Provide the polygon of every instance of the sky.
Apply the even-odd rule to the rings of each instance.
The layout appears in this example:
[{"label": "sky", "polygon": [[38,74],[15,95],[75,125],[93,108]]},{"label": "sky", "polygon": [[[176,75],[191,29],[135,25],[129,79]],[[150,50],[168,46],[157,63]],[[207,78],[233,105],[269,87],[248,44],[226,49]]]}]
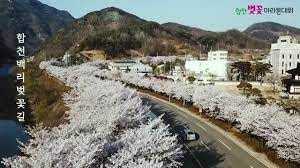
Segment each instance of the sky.
[{"label": "sky", "polygon": [[[154,21],[159,23],[174,22],[207,30],[214,31],[225,31],[231,29],[236,29],[243,30],[254,23],[267,21],[271,21],[283,24],[300,28],[300,0],[39,0],[43,3],[61,10],[67,10],[74,18],[79,18],[90,12],[100,10],[107,7],[117,7],[142,18],[150,21]],[[247,8],[249,4],[254,4],[269,8],[274,7],[278,7],[282,8],[287,7],[294,7],[294,14],[286,14],[278,15],[274,14],[268,15],[249,15],[249,14],[241,16],[235,14],[234,11],[237,8]]]}]

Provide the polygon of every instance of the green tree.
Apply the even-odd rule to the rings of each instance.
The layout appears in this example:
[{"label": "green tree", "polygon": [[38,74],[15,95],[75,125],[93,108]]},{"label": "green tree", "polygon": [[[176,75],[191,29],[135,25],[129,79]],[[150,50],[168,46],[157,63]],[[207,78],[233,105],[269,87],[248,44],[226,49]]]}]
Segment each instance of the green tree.
[{"label": "green tree", "polygon": [[184,67],[185,63],[185,61],[181,59],[176,58],[175,61],[175,65],[177,66]]},{"label": "green tree", "polygon": [[96,34],[92,35],[85,40],[79,45],[82,50],[87,49],[99,49],[104,50],[107,55],[114,56],[118,56],[126,53],[127,50],[133,49],[137,49],[141,48],[142,44],[140,40],[136,38],[135,34],[137,33],[132,29],[126,28],[122,28],[118,30],[99,30]]},{"label": "green tree", "polygon": [[157,75],[161,74],[161,68],[160,67],[156,65],[152,65],[153,72],[156,76]]},{"label": "green tree", "polygon": [[283,107],[285,109],[289,111],[291,111],[289,110],[293,111],[293,113],[297,113],[300,114],[300,101],[299,101],[300,99],[282,99],[280,103],[279,101],[279,105]]},{"label": "green tree", "polygon": [[172,70],[172,66],[173,68],[174,66],[172,62],[166,62],[163,67],[164,73],[166,73],[166,74],[170,72]]},{"label": "green tree", "polygon": [[262,96],[261,90],[257,89],[258,88],[254,88],[252,89],[251,90],[251,95],[259,97],[263,97]]},{"label": "green tree", "polygon": [[249,96],[252,89],[252,85],[249,83],[245,81],[241,81],[239,85],[237,87],[238,89],[243,91],[243,94],[247,95],[248,96]]},{"label": "green tree", "polygon": [[214,74],[209,72],[208,75],[208,80],[210,81],[214,81],[215,80],[217,76]]},{"label": "green tree", "polygon": [[239,74],[241,79],[244,80],[248,80],[249,76],[251,72],[251,63],[249,62],[244,62],[240,61],[238,62],[234,62],[231,66],[238,71]]},{"label": "green tree", "polygon": [[201,45],[203,45],[206,52],[212,49],[213,47],[214,49],[218,41],[217,37],[210,35],[205,35],[207,36],[203,36],[198,39],[198,41],[199,41]]},{"label": "green tree", "polygon": [[257,62],[256,62],[251,66],[251,70],[254,77],[257,82],[258,80],[262,81],[262,80],[266,75],[267,73],[271,73],[271,69],[272,65],[267,63]]},{"label": "green tree", "polygon": [[189,76],[187,79],[189,82],[190,83],[192,84],[196,79],[194,76]]}]

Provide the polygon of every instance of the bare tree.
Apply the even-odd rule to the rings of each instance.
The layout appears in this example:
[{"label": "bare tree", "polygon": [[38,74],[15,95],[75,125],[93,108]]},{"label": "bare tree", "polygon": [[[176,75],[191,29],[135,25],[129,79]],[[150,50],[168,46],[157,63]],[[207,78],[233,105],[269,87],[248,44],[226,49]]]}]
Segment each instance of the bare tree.
[{"label": "bare tree", "polygon": [[276,90],[276,85],[278,89],[279,88],[282,86],[281,76],[277,73],[269,73],[264,77],[264,81],[265,81],[272,84],[274,93]]}]

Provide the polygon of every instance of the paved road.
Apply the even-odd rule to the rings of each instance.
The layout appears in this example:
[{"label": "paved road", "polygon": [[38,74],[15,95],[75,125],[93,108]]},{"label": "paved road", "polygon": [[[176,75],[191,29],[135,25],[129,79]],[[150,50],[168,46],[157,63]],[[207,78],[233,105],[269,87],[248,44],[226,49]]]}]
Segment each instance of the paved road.
[{"label": "paved road", "polygon": [[159,101],[147,98],[143,98],[144,103],[151,105],[151,111],[157,115],[164,114],[164,120],[173,128],[179,125],[186,125],[194,131],[198,133],[200,137],[199,140],[187,143],[184,144],[185,150],[187,151],[185,155],[183,168],[188,168],[267,168],[255,158],[250,155],[240,147],[220,133],[203,122],[197,119],[174,107],[165,104]]}]

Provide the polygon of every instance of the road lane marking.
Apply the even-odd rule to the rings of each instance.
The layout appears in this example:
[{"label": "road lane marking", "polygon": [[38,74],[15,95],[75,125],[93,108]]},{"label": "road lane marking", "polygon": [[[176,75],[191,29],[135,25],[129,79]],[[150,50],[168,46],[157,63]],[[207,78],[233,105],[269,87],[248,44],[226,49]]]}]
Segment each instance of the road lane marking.
[{"label": "road lane marking", "polygon": [[204,167],[201,163],[193,153],[186,144],[185,146],[184,144],[185,147],[191,154],[194,159],[200,167],[200,168],[204,168]]},{"label": "road lane marking", "polygon": [[207,129],[202,126],[199,124],[196,125],[198,126],[206,132],[207,132]]},{"label": "road lane marking", "polygon": [[228,149],[231,151],[231,148],[219,139],[217,140],[222,144]]},{"label": "road lane marking", "polygon": [[[201,144],[198,144],[202,146],[203,145],[207,150],[210,150],[210,148],[202,140],[200,141],[201,142]],[[201,144],[202,144],[202,145]]]}]

